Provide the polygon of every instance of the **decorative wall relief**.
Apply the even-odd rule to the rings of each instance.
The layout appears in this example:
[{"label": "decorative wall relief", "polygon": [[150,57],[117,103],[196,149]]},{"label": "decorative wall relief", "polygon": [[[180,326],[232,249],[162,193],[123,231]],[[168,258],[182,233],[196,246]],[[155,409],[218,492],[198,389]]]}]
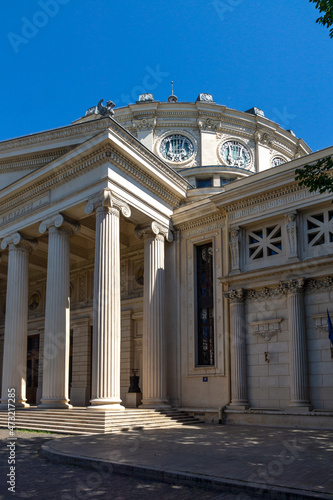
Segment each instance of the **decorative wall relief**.
[{"label": "decorative wall relief", "polygon": [[231,270],[234,271],[239,271],[240,269],[240,229],[237,225],[237,227],[230,229],[230,242],[229,240],[231,259]]},{"label": "decorative wall relief", "polygon": [[264,320],[250,323],[252,330],[252,334],[262,337],[265,341],[269,341],[281,331],[280,323],[282,322],[282,318],[266,320]]},{"label": "decorative wall relief", "polygon": [[298,257],[298,253],[297,230],[297,226],[296,222],[297,214],[296,212],[292,212],[285,215],[285,216],[288,222],[287,221],[286,229],[288,238],[289,248],[289,258],[290,258]]}]

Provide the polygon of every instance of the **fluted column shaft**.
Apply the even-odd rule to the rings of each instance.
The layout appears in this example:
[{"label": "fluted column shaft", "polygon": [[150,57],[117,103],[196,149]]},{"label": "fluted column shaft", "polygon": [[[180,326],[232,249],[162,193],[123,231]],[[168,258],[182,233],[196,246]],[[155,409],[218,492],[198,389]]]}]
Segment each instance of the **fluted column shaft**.
[{"label": "fluted column shaft", "polygon": [[307,366],[306,335],[304,309],[304,284],[301,280],[290,282],[288,293],[289,329],[290,348],[291,386],[291,400],[289,406],[294,407],[301,407],[310,408],[311,406],[309,399],[308,379]]},{"label": "fluted column shaft", "polygon": [[92,382],[92,391],[91,408],[110,409],[122,409],[120,395],[121,312],[120,279],[120,246],[119,223],[120,213],[118,208],[103,206],[96,209],[96,232],[95,255],[94,286],[93,335]]},{"label": "fluted column shaft", "polygon": [[246,339],[244,319],[244,299],[243,290],[239,290],[229,292],[225,295],[230,299],[230,340],[231,362],[231,401],[230,406],[239,408],[240,409],[245,409],[249,407],[248,399],[247,382],[246,346]]},{"label": "fluted column shaft", "polygon": [[164,271],[165,261],[164,253],[165,239],[162,234],[156,234],[147,232],[144,236],[144,301],[143,324],[143,382],[142,386],[143,392],[143,406],[153,408],[167,405],[166,372],[165,301],[165,282]]},{"label": "fluted column shaft", "polygon": [[71,231],[68,227],[58,228],[53,226],[49,228],[47,279],[46,298],[44,344],[43,373],[42,407],[55,408],[69,408],[69,396],[68,392],[69,376],[70,319],[70,241]]},{"label": "fluted column shaft", "polygon": [[88,201],[85,207],[85,212],[89,215],[96,211],[95,259],[94,276],[93,334],[92,365],[92,397],[88,409],[119,410],[125,408],[121,405],[120,392],[120,365],[121,343],[121,306],[120,283],[120,211],[124,217],[130,217],[131,211],[128,205],[116,196],[110,189],[106,188]]},{"label": "fluted column shaft", "polygon": [[3,363],[2,396],[1,400],[2,404],[7,406],[8,402],[8,389],[15,388],[15,405],[18,407],[25,407],[29,406],[26,402],[26,381],[27,347],[28,302],[28,262],[29,248],[25,246],[16,245],[10,242],[9,247],[8,266],[6,306],[5,329]]}]

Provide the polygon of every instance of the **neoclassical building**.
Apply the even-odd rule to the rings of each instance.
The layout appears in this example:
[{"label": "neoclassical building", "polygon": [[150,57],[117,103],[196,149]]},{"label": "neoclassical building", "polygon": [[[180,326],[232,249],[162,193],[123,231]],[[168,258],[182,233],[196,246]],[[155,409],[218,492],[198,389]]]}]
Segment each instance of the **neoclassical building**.
[{"label": "neoclassical building", "polygon": [[[330,427],[333,414],[333,354],[328,336],[327,309],[333,314],[333,210],[330,194],[311,194],[295,182],[295,169],[333,154],[333,147],[313,153],[304,141],[265,117],[258,107],[242,112],[216,104],[210,94],[200,94],[194,103],[179,102],[172,94],[166,103],[155,101],[152,94],[143,94],[137,103],[113,111],[113,103],[99,104],[69,126],[0,142],[0,321],[2,372],[2,407],[7,407],[8,389],[15,388],[17,407],[66,408],[82,406],[95,410],[118,410],[124,407],[160,408],[172,406],[201,416],[209,421]],[[136,394],[129,392],[130,378],[135,372],[140,378]]]}]

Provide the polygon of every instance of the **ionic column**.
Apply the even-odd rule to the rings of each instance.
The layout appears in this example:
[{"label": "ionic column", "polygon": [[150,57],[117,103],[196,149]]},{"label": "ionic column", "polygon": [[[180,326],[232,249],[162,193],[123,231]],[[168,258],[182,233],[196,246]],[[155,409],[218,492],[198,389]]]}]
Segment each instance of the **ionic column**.
[{"label": "ionic column", "polygon": [[147,408],[156,408],[168,405],[167,397],[166,376],[166,340],[165,317],[165,278],[164,280],[165,264],[164,251],[165,239],[172,241],[172,232],[153,221],[149,226],[140,226],[136,228],[135,233],[138,238],[144,237],[144,299],[143,322],[143,365],[142,388],[143,397],[142,402],[142,407]]},{"label": "ionic column", "polygon": [[37,247],[37,242],[25,239],[18,233],[4,239],[1,244],[1,249],[9,248],[8,261],[7,288],[4,345],[1,407],[7,408],[8,404],[8,389],[15,389],[15,407],[26,407],[30,406],[26,403],[26,381],[27,359],[27,339],[28,317],[28,260],[29,252]]},{"label": "ionic column", "polygon": [[291,384],[291,399],[289,406],[294,408],[308,410],[312,408],[309,399],[307,363],[306,329],[305,328],[304,303],[304,278],[295,280],[292,280],[286,284],[288,297],[289,327],[290,350]]},{"label": "ionic column", "polygon": [[96,231],[95,254],[94,283],[93,328],[92,367],[92,398],[88,409],[117,410],[122,409],[120,395],[120,366],[121,344],[121,306],[120,283],[120,236],[119,229],[120,211],[126,217],[132,215],[129,207],[123,202],[115,197],[110,190],[105,189],[99,196],[87,203],[85,210],[88,215],[96,210]]},{"label": "ionic column", "polygon": [[43,364],[43,383],[41,403],[40,408],[70,408],[68,391],[69,379],[70,319],[70,236],[79,230],[79,225],[67,222],[61,214],[45,221],[40,224],[39,230],[42,235],[48,230],[48,258],[44,339]]},{"label": "ionic column", "polygon": [[232,290],[224,294],[230,302],[230,341],[231,363],[231,402],[229,406],[235,409],[244,410],[249,408],[247,389],[247,374],[246,351],[246,331],[244,321],[244,292],[243,288],[238,290]]}]

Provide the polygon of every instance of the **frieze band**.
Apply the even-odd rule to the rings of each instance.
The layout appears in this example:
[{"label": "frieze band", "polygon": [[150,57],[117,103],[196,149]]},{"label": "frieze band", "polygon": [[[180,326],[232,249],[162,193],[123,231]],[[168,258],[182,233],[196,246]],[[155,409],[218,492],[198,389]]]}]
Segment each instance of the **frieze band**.
[{"label": "frieze band", "polygon": [[298,278],[279,283],[273,287],[265,287],[256,290],[252,289],[245,289],[229,290],[223,294],[230,302],[243,300],[254,301],[269,300],[295,294],[301,294],[307,291],[323,291],[333,289],[333,277],[328,276],[320,280],[306,280],[303,278]]}]

